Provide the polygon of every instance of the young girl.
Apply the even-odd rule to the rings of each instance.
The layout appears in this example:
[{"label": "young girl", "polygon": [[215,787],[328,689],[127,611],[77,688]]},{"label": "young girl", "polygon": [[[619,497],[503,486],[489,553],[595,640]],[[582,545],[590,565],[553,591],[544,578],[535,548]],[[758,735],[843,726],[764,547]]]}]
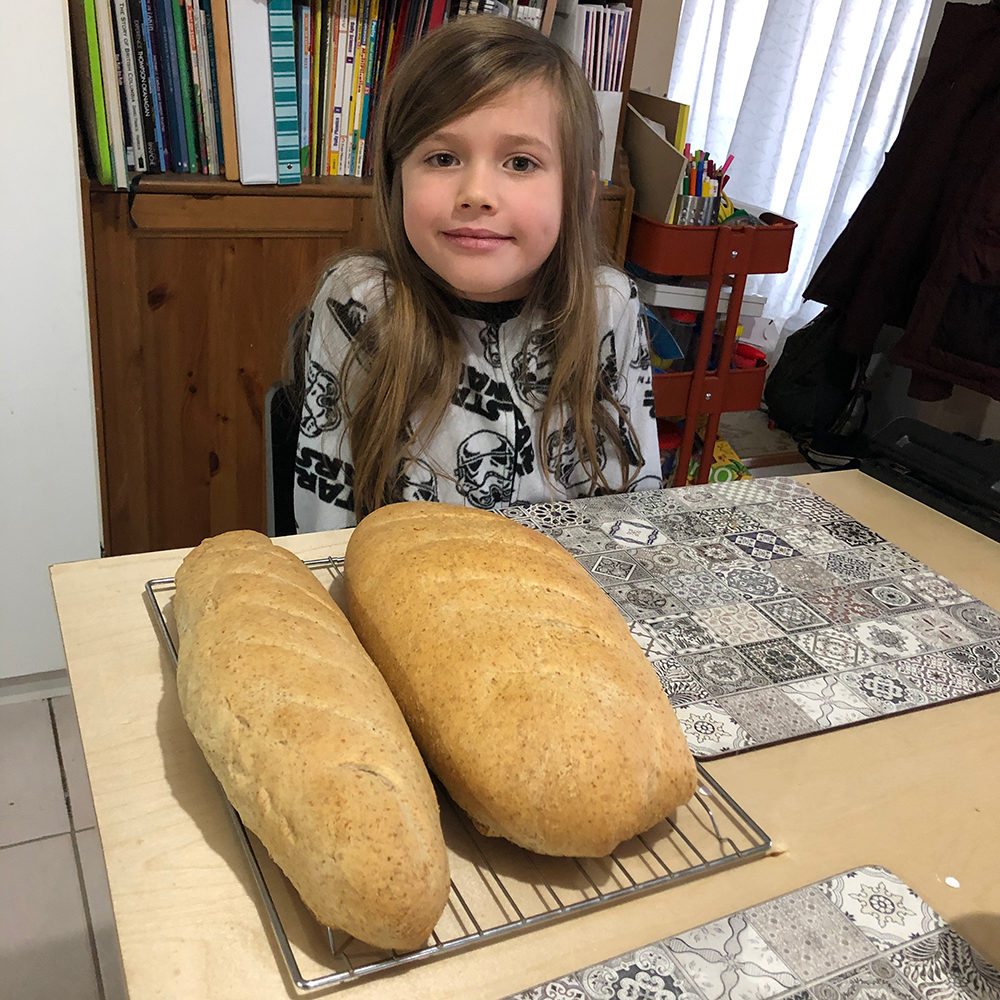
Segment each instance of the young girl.
[{"label": "young girl", "polygon": [[433,500],[484,508],[660,486],[660,473],[646,332],[636,289],[622,273],[598,264],[596,195],[600,132],[592,90],[570,55],[531,27],[492,16],[470,16],[432,31],[399,62],[381,99],[375,137],[373,211],[382,253],[346,253],[323,275],[304,333],[307,345],[292,345],[304,368],[304,393],[296,463],[295,512],[299,532],[349,526],[376,507],[399,500]]}]

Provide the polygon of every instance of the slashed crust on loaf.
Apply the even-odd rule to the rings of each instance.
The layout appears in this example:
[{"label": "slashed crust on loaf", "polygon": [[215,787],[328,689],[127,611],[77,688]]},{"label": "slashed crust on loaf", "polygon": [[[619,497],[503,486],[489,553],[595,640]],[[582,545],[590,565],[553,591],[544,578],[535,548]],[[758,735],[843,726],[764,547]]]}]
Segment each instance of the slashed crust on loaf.
[{"label": "slashed crust on loaf", "polygon": [[177,680],[182,712],[209,764],[246,826],[257,835],[318,920],[381,948],[413,949],[424,943],[444,909],[449,891],[448,864],[433,785],[398,707],[382,677],[361,646],[342,612],[312,572],[293,554],[256,532],[236,531],[208,539],[190,553],[177,572],[174,604],[180,641]]},{"label": "slashed crust on loaf", "polygon": [[679,722],[652,668],[615,605],[565,549],[540,533],[494,513],[435,503],[409,502],[382,508],[367,516],[352,534],[344,561],[349,613],[356,632],[389,683],[429,767],[481,829],[543,854],[602,857],[623,841],[646,830],[691,798],[696,788],[696,770]]}]

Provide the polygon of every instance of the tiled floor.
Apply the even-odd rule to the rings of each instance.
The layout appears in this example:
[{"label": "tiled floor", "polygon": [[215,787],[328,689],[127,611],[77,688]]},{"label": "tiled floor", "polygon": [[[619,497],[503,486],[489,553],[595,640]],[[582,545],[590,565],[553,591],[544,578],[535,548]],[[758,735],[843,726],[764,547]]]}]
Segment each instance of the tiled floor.
[{"label": "tiled floor", "polygon": [[69,694],[0,703],[0,970],[0,994],[21,1000],[124,1000],[127,995],[122,974],[105,869],[74,709]]}]

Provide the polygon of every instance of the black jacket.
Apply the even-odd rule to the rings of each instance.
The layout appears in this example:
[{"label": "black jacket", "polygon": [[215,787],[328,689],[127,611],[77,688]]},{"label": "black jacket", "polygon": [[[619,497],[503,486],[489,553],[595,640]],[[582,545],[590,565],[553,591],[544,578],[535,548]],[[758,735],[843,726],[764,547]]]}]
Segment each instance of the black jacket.
[{"label": "black jacket", "polygon": [[846,313],[842,347],[862,356],[868,355],[883,324],[905,328],[892,359],[913,369],[909,395],[930,401],[945,398],[958,383],[1000,399],[1000,3],[984,5],[947,4],[925,73],[878,177],[805,289],[805,298],[836,306]]}]

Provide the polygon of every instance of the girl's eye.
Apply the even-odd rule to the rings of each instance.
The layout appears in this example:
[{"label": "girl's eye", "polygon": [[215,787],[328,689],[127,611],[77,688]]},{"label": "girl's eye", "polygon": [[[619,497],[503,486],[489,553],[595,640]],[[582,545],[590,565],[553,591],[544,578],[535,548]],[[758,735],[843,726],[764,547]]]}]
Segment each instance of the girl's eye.
[{"label": "girl's eye", "polygon": [[508,160],[506,165],[515,172],[521,172],[526,173],[537,169],[538,164],[531,158],[525,155],[515,155]]},{"label": "girl's eye", "polygon": [[453,154],[444,152],[435,153],[428,157],[425,162],[434,167],[447,167],[452,166],[457,162],[456,158]]}]

